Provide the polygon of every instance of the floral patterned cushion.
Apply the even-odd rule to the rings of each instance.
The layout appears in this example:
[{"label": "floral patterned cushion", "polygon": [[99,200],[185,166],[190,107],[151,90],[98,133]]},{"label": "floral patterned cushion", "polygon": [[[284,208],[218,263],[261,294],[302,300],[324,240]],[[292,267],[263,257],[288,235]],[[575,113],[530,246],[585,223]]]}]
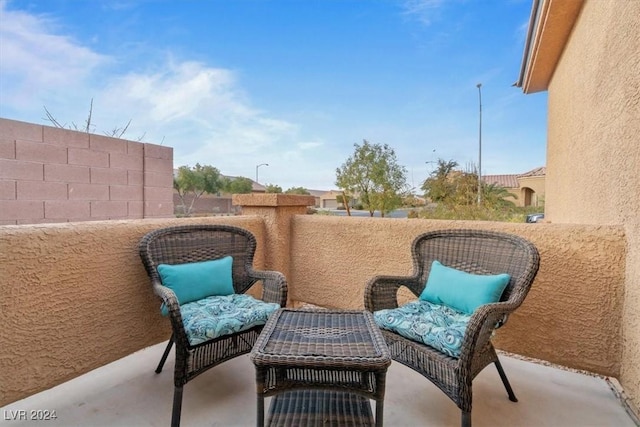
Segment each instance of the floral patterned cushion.
[{"label": "floral patterned cushion", "polygon": [[259,325],[264,325],[271,314],[280,308],[279,304],[263,302],[245,294],[234,294],[225,296],[213,296],[189,303],[181,305],[180,309],[185,329],[189,342],[193,346],[218,337],[231,334],[249,329]]},{"label": "floral patterned cushion", "polygon": [[375,321],[380,328],[395,332],[407,338],[423,343],[436,349],[449,356],[459,358],[462,341],[470,316],[443,305],[438,305],[427,301],[417,300],[406,304],[396,309],[388,309],[377,311],[373,313]]}]

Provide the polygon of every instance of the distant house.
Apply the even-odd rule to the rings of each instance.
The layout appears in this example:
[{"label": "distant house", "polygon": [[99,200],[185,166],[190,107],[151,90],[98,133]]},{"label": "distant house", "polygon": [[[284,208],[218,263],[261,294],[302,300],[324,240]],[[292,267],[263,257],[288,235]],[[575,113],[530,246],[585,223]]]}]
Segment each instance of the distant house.
[{"label": "distant house", "polygon": [[324,190],[315,190],[307,189],[307,190],[315,199],[315,207],[322,207],[321,204],[322,196],[328,191]]},{"label": "distant house", "polygon": [[324,193],[320,196],[320,208],[334,209],[338,208],[339,204],[337,200],[337,196],[343,193],[340,191],[335,190],[331,190]]},{"label": "distant house", "polygon": [[504,188],[515,196],[514,203],[518,206],[540,206],[544,204],[545,186],[545,179],[546,167],[539,167],[522,174],[488,175],[483,176],[483,183],[491,185],[496,185]]}]

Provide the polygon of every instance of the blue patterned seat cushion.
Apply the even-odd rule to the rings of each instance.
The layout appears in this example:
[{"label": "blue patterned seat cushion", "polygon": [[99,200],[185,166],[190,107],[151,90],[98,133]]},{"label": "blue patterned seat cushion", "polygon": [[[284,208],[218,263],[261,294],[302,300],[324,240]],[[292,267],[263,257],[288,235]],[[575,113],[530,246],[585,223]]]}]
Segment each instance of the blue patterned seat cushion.
[{"label": "blue patterned seat cushion", "polygon": [[398,308],[380,310],[373,313],[375,321],[380,328],[395,332],[406,338],[423,343],[436,349],[449,356],[458,358],[460,354],[462,341],[470,316],[443,305],[438,305],[427,301],[417,300],[408,303]]},{"label": "blue patterned seat cushion", "polygon": [[179,306],[181,313],[185,330],[190,344],[193,346],[224,335],[228,335],[247,330],[256,326],[265,324],[269,316],[275,311],[280,308],[279,304],[263,302],[245,294],[234,294],[223,296],[212,296]]}]

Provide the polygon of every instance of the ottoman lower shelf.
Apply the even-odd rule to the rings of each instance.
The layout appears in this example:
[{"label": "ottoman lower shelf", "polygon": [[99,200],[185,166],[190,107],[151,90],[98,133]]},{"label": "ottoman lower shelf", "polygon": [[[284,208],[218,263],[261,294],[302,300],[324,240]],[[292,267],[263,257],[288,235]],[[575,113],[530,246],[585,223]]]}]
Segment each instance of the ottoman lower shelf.
[{"label": "ottoman lower shelf", "polygon": [[268,427],[275,427],[304,427],[364,427],[373,426],[374,422],[369,399],[354,393],[342,391],[315,389],[297,389],[281,393],[273,397],[269,408]]}]

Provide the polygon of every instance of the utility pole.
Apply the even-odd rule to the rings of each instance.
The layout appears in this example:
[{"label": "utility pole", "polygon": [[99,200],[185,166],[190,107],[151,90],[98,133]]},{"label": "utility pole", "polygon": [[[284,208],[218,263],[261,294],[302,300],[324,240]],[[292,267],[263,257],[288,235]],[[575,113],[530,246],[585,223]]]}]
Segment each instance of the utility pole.
[{"label": "utility pole", "polygon": [[479,151],[478,156],[479,154],[478,167],[478,191],[477,202],[479,206],[482,201],[482,167],[481,168],[482,162],[482,103],[481,88],[482,84],[478,83],[476,87],[478,88],[479,100]]}]

